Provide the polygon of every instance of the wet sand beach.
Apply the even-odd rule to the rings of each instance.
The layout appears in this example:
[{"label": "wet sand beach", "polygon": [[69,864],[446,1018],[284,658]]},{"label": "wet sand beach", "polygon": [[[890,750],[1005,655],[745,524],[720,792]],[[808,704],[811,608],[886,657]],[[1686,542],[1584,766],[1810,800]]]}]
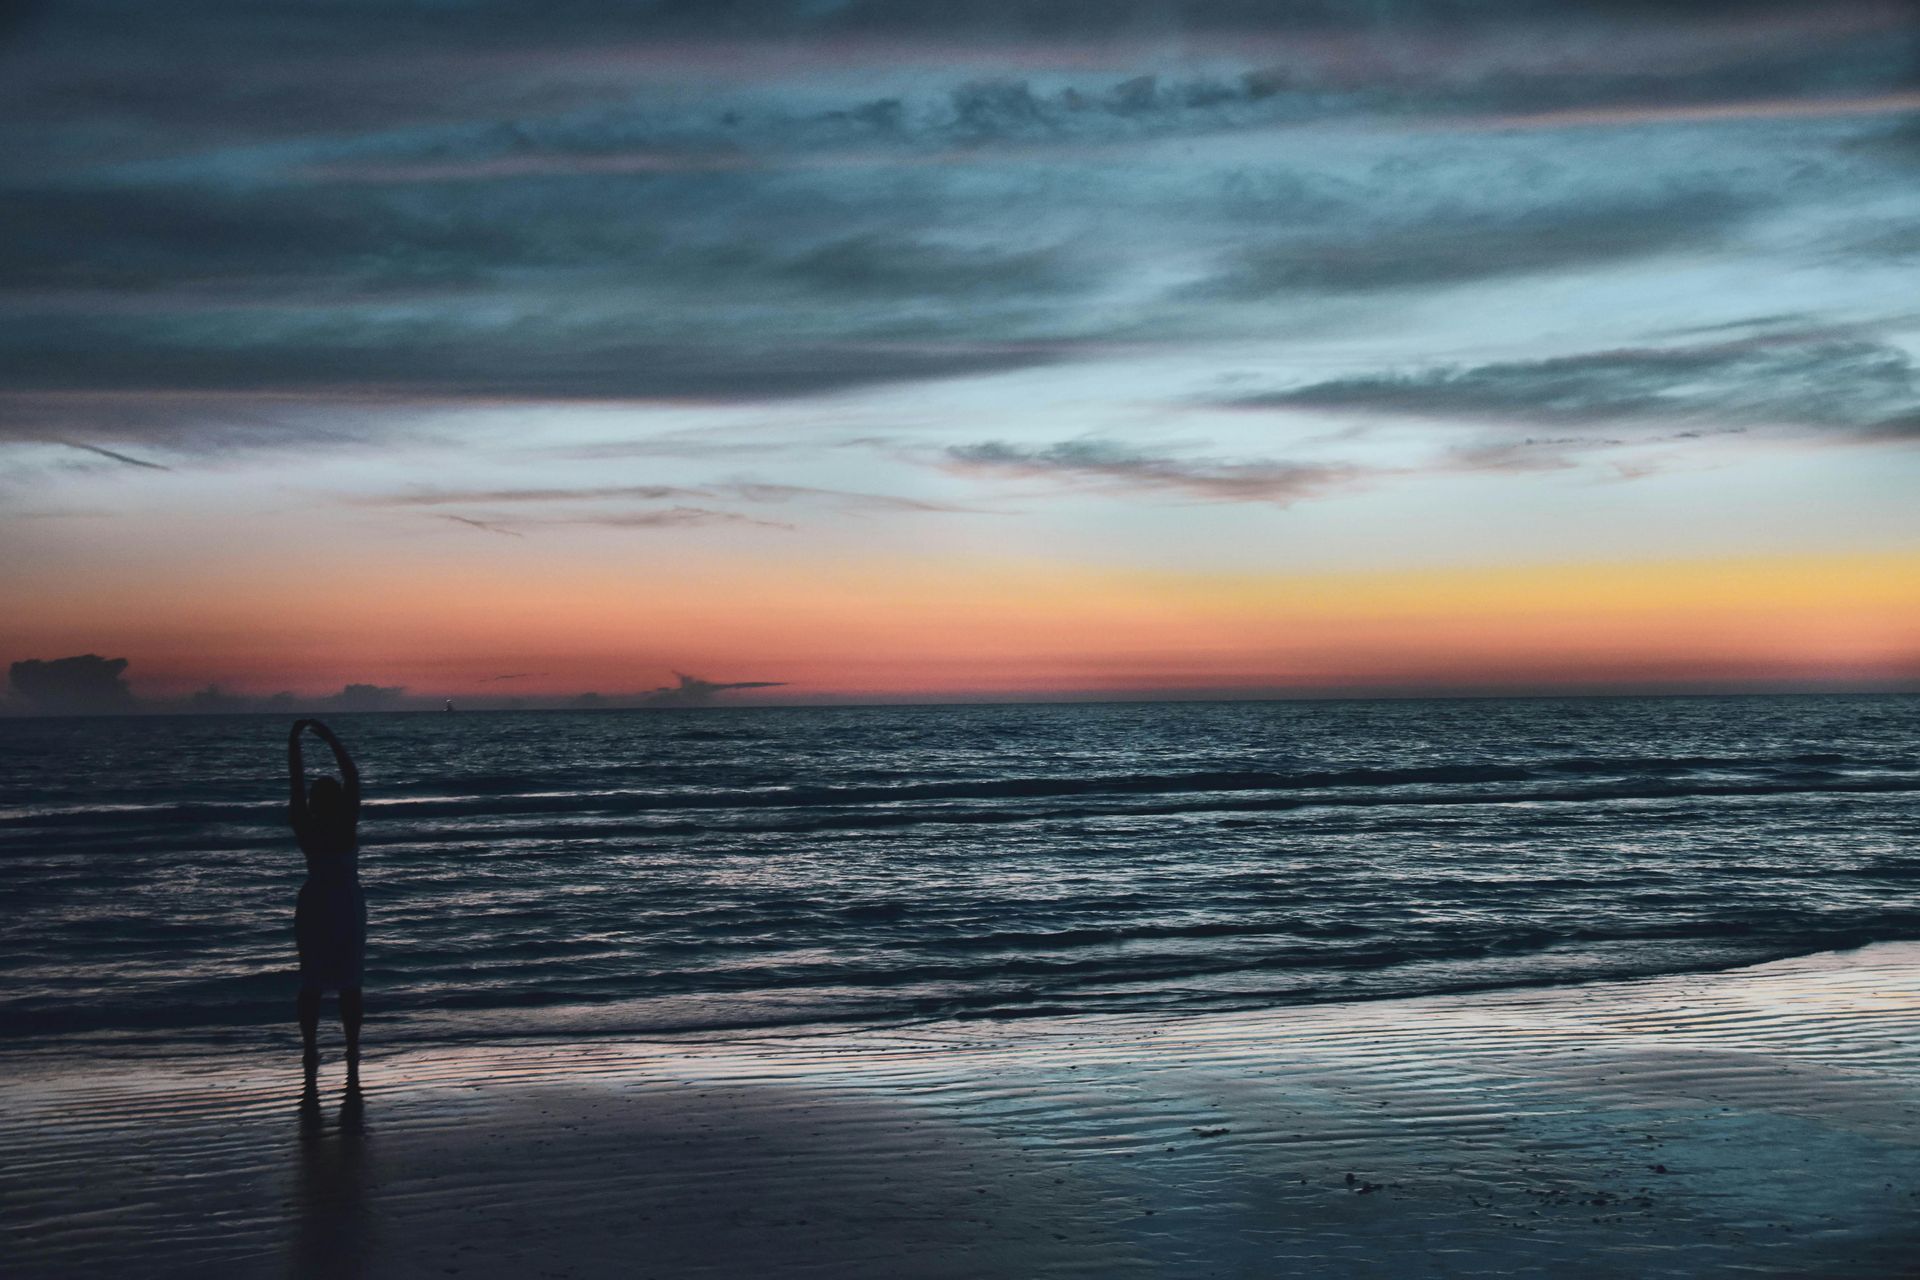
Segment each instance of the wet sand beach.
[{"label": "wet sand beach", "polygon": [[1625,1276],[1913,1274],[1920,1235],[1920,944],[1899,942],[1713,974],[1214,1015],[967,1022],[762,1037],[502,1043],[372,1053],[360,1095],[345,1092],[337,1059],[305,1096],[293,1053],[76,1060],[49,1053],[10,1055],[0,1087],[0,1181],[8,1275],[915,1276]]}]

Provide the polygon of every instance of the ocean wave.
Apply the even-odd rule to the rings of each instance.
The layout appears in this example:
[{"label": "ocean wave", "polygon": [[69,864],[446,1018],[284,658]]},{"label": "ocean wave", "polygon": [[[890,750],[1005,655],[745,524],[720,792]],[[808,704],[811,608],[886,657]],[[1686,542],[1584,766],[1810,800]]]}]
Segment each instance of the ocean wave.
[{"label": "ocean wave", "polygon": [[[904,965],[858,974],[818,972],[739,974],[720,988],[681,981],[521,985],[478,982],[421,988],[394,985],[397,972],[370,971],[370,982],[386,986],[373,1005],[375,1031],[387,1042],[515,1034],[515,1015],[559,1007],[577,1011],[568,1034],[673,1032],[914,1021],[928,1018],[1060,1016],[1121,1010],[1197,1013],[1220,1008],[1394,998],[1697,972],[1920,937],[1920,912],[1898,912],[1827,928],[1667,929],[1627,932],[1535,930],[1422,944],[1383,941],[1347,948],[1278,950],[1242,957],[1200,955],[1156,962],[1027,958],[1017,963]],[[26,1048],[57,1038],[163,1032],[212,1036],[291,1026],[294,974],[288,969],[185,983],[153,998],[134,1001],[27,998],[0,1001],[0,1043]],[[520,1026],[518,1034],[537,1035],[563,1029],[549,1018]]]},{"label": "ocean wave", "polygon": [[[1920,790],[1920,776],[1781,769],[1779,761],[1719,757],[1562,759],[1533,766],[1473,765],[1273,772],[1253,770],[1054,777],[1022,777],[879,786],[799,786],[753,789],[621,790],[525,790],[470,794],[388,797],[366,805],[368,827],[414,819],[564,814],[579,818],[681,811],[854,810],[859,816],[836,816],[831,823],[888,823],[898,821],[1008,821],[1034,814],[1017,803],[1065,798],[1227,796],[1269,793],[1274,799],[1182,801],[1173,805],[1044,810],[1044,816],[1067,817],[1324,804],[1500,803],[1784,794],[1813,791],[1858,792]],[[279,826],[284,821],[285,802],[166,803],[24,808],[0,812],[0,828],[31,829],[44,842],[63,828],[112,829],[128,825]],[[1566,775],[1615,775],[1615,781],[1568,788],[1553,779]],[[965,810],[941,805],[963,800],[1013,801],[1005,809]],[[688,825],[661,829],[689,835],[709,828],[709,823],[690,819]],[[1490,783],[1522,784],[1509,791],[1467,790]],[[1890,769],[1893,762],[1877,761],[1857,768]],[[1736,769],[1759,775],[1744,779],[1725,776]],[[768,823],[766,829],[807,830]]]},{"label": "ocean wave", "polygon": [[[1902,841],[1916,826],[1915,700],[1781,699],[1403,706],[915,709],[661,721],[645,717],[367,717],[349,726],[369,782],[362,864],[369,906],[368,991],[379,1038],[780,1025],[1348,999],[1728,966],[1758,958],[1920,935],[1908,888],[1920,874]],[[290,1037],[293,900],[303,872],[258,720],[172,724],[160,751],[150,722],[63,724],[42,749],[30,724],[0,739],[0,1039]]]}]

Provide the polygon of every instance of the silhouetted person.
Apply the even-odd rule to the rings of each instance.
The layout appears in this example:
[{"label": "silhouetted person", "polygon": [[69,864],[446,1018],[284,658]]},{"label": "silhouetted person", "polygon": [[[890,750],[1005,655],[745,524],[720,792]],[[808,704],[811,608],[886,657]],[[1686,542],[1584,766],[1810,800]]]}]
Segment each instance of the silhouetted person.
[{"label": "silhouetted person", "polygon": [[[318,1069],[317,1033],[321,996],[326,990],[338,990],[350,1083],[357,1083],[360,1033],[363,1015],[362,976],[366,923],[365,903],[357,877],[357,824],[361,795],[357,768],[338,738],[321,722],[304,718],[293,725],[289,740],[290,800],[289,821],[307,863],[307,878],[299,893],[295,924],[301,979],[298,1007],[306,1073],[311,1077]],[[310,727],[332,750],[342,778],[323,776],[306,786],[301,749],[301,734]]]}]

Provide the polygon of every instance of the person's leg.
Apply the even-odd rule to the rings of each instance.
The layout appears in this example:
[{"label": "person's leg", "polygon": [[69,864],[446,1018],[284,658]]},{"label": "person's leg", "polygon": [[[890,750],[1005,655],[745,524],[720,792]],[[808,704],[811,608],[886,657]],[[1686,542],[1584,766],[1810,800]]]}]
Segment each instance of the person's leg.
[{"label": "person's leg", "polygon": [[299,994],[297,1003],[298,1017],[304,1048],[304,1063],[310,1073],[317,1069],[318,1063],[317,1034],[321,995],[317,988],[303,987]]},{"label": "person's leg", "polygon": [[359,1043],[364,1011],[361,988],[356,987],[342,990],[340,994],[340,1012],[345,1035],[348,1066],[350,1076],[357,1077],[360,1054]]}]

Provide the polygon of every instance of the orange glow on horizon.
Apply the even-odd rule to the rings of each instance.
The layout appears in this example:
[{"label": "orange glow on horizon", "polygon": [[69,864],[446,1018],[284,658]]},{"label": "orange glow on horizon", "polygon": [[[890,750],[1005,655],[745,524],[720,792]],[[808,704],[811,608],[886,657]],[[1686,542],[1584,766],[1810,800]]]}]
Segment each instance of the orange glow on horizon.
[{"label": "orange glow on horizon", "polygon": [[599,564],[552,565],[503,584],[498,571],[353,573],[203,583],[205,592],[76,592],[14,622],[4,637],[11,658],[96,651],[129,658],[137,692],[171,697],[215,681],[233,692],[323,694],[350,682],[404,686],[417,695],[565,697],[589,690],[624,695],[663,683],[674,668],[718,680],[785,680],[768,698],[921,697],[1377,687],[1491,688],[1788,681],[1906,682],[1920,677],[1920,552],[1899,554],[1284,575],[1181,575],[1046,563],[840,561],[802,573],[762,561],[650,566],[641,580]]}]

